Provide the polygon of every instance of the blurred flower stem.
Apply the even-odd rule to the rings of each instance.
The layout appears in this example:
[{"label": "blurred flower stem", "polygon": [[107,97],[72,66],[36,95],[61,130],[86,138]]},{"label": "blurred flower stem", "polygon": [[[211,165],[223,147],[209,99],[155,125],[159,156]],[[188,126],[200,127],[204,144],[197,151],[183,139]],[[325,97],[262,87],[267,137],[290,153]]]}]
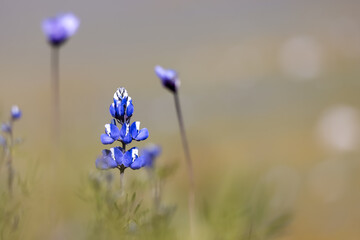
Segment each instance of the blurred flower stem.
[{"label": "blurred flower stem", "polygon": [[7,163],[8,171],[8,188],[10,196],[12,196],[12,189],[14,176],[14,172],[12,164],[12,156],[13,142],[14,144],[13,137],[13,133],[12,128],[13,122],[11,118],[9,124],[11,130],[9,133],[9,144],[7,149],[8,153],[8,159]]},{"label": "blurred flower stem", "polygon": [[53,132],[55,141],[57,142],[59,138],[59,134],[60,128],[59,124],[60,120],[60,97],[59,90],[60,92],[59,85],[59,47],[55,46],[51,48],[51,70],[52,84],[53,104]]},{"label": "blurred flower stem", "polygon": [[190,153],[184,125],[183,120],[178,93],[177,91],[172,95],[174,95],[175,105],[179,124],[182,141],[183,148],[184,150],[189,178],[190,186],[188,200],[189,208],[190,228],[190,233],[192,238],[194,235],[194,212],[195,196],[193,167]]}]

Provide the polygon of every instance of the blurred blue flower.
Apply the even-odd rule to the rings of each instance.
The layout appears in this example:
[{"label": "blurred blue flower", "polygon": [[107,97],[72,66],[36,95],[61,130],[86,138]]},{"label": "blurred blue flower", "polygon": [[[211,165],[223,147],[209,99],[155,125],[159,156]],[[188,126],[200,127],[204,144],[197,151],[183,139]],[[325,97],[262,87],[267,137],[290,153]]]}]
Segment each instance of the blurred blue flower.
[{"label": "blurred blue flower", "polygon": [[8,123],[3,123],[1,127],[1,130],[6,133],[11,133],[12,132],[12,128],[10,124]]},{"label": "blurred blue flower", "polygon": [[148,138],[149,134],[147,127],[140,130],[140,122],[138,121],[135,122],[133,122],[130,128],[130,131],[133,139],[137,141],[147,140],[146,139]]},{"label": "blurred blue flower", "polygon": [[171,69],[164,69],[164,68],[160,66],[156,66],[155,68],[155,72],[161,81],[164,87],[169,89],[169,90],[173,92],[177,92],[177,90],[180,86],[180,80],[179,80],[177,72]]},{"label": "blurred blue flower", "polygon": [[14,120],[21,118],[22,113],[18,106],[17,105],[13,105],[15,106],[12,106],[11,111],[11,118]]},{"label": "blurred blue flower", "polygon": [[116,125],[116,123],[115,121],[111,121],[113,122],[109,124],[105,124],[105,134],[102,134],[100,138],[101,138],[101,142],[104,144],[112,144],[113,142],[118,140],[120,136],[120,131]]},{"label": "blurred blue flower", "polygon": [[96,159],[95,164],[98,169],[107,170],[105,169],[115,168],[118,166],[117,161],[116,163],[115,158],[112,151],[106,149],[102,151],[102,155]]},{"label": "blurred blue flower", "polygon": [[152,144],[142,149],[141,154],[142,158],[143,156],[144,165],[145,167],[152,168],[156,159],[161,153],[161,147],[158,145]]},{"label": "blurred blue flower", "polygon": [[51,45],[55,47],[61,46],[67,40],[73,35],[75,34],[79,26],[80,22],[78,18],[74,15],[70,13],[65,13],[67,14],[60,14],[55,17],[48,18],[43,21],[42,24],[42,29],[48,40]]}]

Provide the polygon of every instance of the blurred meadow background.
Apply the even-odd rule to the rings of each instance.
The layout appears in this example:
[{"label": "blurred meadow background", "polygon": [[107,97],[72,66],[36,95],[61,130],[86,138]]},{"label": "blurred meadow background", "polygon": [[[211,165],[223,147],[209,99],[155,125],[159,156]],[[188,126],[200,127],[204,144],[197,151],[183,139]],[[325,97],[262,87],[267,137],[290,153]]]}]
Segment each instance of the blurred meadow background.
[{"label": "blurred meadow background", "polygon": [[[108,108],[117,87],[125,86],[132,98],[135,107],[134,120],[141,120],[142,126],[149,128],[150,136],[147,141],[162,145],[162,154],[157,161],[160,166],[170,164],[178,166],[163,184],[163,203],[175,208],[170,224],[174,234],[169,239],[187,239],[188,229],[187,195],[188,185],[186,168],[172,95],[162,87],[152,68],[158,64],[177,70],[181,79],[180,98],[194,165],[196,192],[196,239],[360,239],[360,2],[353,0],[336,1],[234,0],[215,1],[207,0],[87,1],[83,0],[63,1],[19,1],[1,0],[0,8],[0,119],[5,122],[12,104],[18,104],[24,115],[16,124],[15,136],[23,139],[14,152],[14,167],[18,176],[28,182],[27,193],[20,200],[21,215],[16,235],[5,239],[87,239],[94,211],[91,200],[84,201],[81,196],[89,190],[88,177],[98,173],[94,161],[104,147],[100,142],[100,135],[111,118]],[[61,109],[59,154],[54,163],[51,149],[54,141],[51,136],[51,121],[50,48],[41,30],[41,20],[60,12],[73,12],[81,21],[79,30],[62,48],[60,54],[60,87]],[[146,170],[125,171],[125,188],[131,193],[131,181],[147,182]],[[146,201],[149,192],[136,195]],[[119,178],[118,171],[112,170],[116,184]],[[1,170],[1,180],[7,172]]]}]

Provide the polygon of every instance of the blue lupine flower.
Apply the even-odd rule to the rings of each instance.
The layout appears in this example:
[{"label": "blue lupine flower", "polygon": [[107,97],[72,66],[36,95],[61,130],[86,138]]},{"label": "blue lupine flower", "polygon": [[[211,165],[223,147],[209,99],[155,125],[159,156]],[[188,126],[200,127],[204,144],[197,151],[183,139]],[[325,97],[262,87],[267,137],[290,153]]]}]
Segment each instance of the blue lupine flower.
[{"label": "blue lupine flower", "polygon": [[6,133],[11,133],[12,132],[12,128],[10,124],[8,123],[3,123],[1,127],[1,130]]},{"label": "blue lupine flower", "polygon": [[42,27],[43,31],[47,38],[49,42],[52,46],[57,47],[61,45],[73,35],[75,34],[79,26],[80,22],[78,18],[74,15],[70,13],[66,13],[68,14],[59,14],[58,16],[49,18],[44,20],[42,24]]},{"label": "blue lupine flower", "polygon": [[18,106],[17,105],[13,105],[15,106],[12,106],[11,111],[11,116],[13,120],[19,119],[21,117],[22,113]]},{"label": "blue lupine flower", "polygon": [[158,145],[150,145],[142,149],[141,153],[141,157],[142,155],[144,159],[144,166],[150,168],[151,168],[154,166],[154,162],[157,157],[161,154],[161,147]]},{"label": "blue lupine flower", "polygon": [[131,135],[133,139],[137,141],[141,141],[147,139],[149,135],[148,129],[146,128],[144,128],[140,130],[140,122],[138,121],[134,122],[133,122],[130,128]]},{"label": "blue lupine flower", "polygon": [[155,72],[161,81],[164,87],[169,89],[169,90],[173,92],[177,92],[177,90],[180,86],[180,81],[178,77],[178,75],[176,71],[171,69],[164,69],[164,68],[160,66],[156,66],[155,68]]},{"label": "blue lupine flower", "polygon": [[111,144],[115,141],[119,139],[120,135],[120,131],[116,125],[115,121],[111,121],[113,122],[109,124],[105,124],[105,134],[102,134],[101,137],[101,142],[104,144]]},{"label": "blue lupine flower", "polygon": [[[143,156],[139,156],[137,147],[134,147],[127,151],[125,150],[127,145],[133,141],[131,140],[141,141],[147,139],[149,135],[147,128],[140,129],[140,122],[138,121],[131,124],[129,123],[134,111],[133,103],[125,88],[118,88],[113,97],[113,102],[109,108],[110,113],[114,119],[112,119],[111,123],[105,125],[105,134],[101,134],[101,142],[104,144],[111,144],[116,141],[121,141],[123,145],[120,147],[115,147],[108,150],[103,150],[103,155],[96,160],[96,166],[101,169],[118,168],[122,174],[125,168],[130,168],[135,170],[145,166],[145,159]],[[121,125],[121,128],[116,126],[117,122]]]}]

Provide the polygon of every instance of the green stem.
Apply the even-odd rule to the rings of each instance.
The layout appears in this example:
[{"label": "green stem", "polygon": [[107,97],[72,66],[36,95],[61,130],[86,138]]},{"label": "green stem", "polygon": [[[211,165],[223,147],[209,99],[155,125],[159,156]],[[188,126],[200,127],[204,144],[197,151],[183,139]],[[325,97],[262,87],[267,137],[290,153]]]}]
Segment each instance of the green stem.
[{"label": "green stem", "polygon": [[194,177],[192,161],[191,159],[190,152],[185,129],[181,110],[179,97],[177,92],[175,92],[174,95],[175,104],[180,130],[182,141],[182,143],[185,155],[187,165],[189,181],[190,185],[188,200],[189,207],[189,211],[190,233],[193,238],[194,234],[194,214],[195,194]]}]

